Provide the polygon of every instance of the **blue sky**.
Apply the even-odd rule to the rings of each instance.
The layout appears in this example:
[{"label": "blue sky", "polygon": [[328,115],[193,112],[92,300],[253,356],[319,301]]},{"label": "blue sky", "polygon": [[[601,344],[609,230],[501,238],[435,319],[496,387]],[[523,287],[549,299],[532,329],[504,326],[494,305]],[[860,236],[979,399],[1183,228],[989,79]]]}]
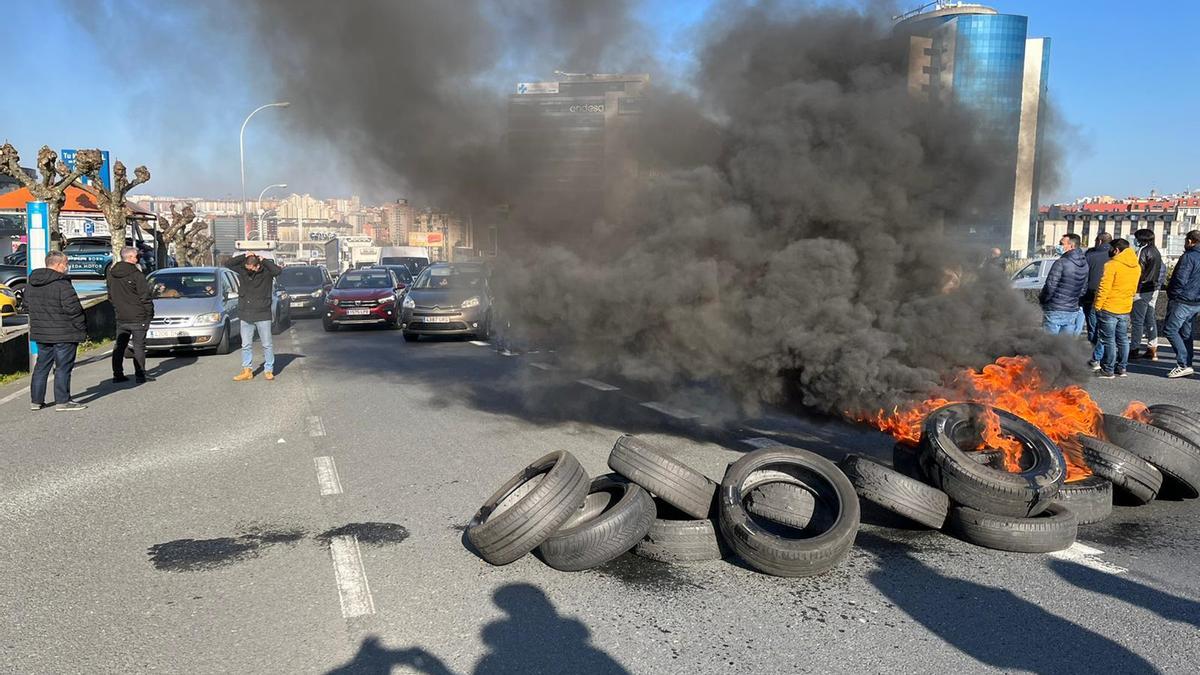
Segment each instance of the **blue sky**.
[{"label": "blue sky", "polygon": [[[0,27],[0,38],[6,46],[7,73],[14,82],[0,118],[0,134],[31,159],[43,142],[55,147],[104,147],[130,165],[147,164],[156,175],[142,193],[221,197],[239,195],[237,130],[245,113],[272,97],[243,72],[245,56],[213,36],[199,35],[158,12],[153,0],[122,1],[163,32],[151,38],[183,61],[196,64],[193,76],[175,77],[156,68],[137,68],[138,52],[119,42],[102,44],[70,17],[61,0],[8,0]],[[1200,58],[1195,30],[1200,24],[1200,0],[1159,0],[1151,5],[1113,0],[998,0],[992,5],[1003,12],[1029,15],[1031,35],[1052,38],[1050,92],[1069,124],[1066,184],[1042,201],[1098,194],[1127,195],[1200,188],[1200,137],[1195,119],[1200,118],[1200,89],[1195,85]],[[327,197],[349,192],[354,186],[334,148],[301,141],[285,133],[284,111],[268,110],[256,117],[247,130],[247,189],[253,196],[267,183],[288,182],[293,188]],[[664,66],[682,73],[688,68],[690,35],[713,0],[644,0],[637,15],[653,27]],[[36,86],[28,75],[37,69],[63,74],[64,85],[48,90]]]}]

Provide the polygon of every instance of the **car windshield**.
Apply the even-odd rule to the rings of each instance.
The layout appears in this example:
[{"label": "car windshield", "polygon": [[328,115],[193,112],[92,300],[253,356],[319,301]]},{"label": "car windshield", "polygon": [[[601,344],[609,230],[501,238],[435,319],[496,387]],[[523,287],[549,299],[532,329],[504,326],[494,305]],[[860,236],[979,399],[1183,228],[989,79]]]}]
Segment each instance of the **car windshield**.
[{"label": "car windshield", "polygon": [[431,267],[425,269],[419,276],[414,285],[415,289],[475,289],[483,286],[483,276],[474,271],[466,272],[450,267]]},{"label": "car windshield", "polygon": [[285,267],[278,278],[279,282],[285,286],[320,286],[323,282],[323,278],[319,269],[311,267]]},{"label": "car windshield", "polygon": [[411,283],[412,279],[407,267],[395,265],[384,265],[379,267],[382,269],[387,269],[394,273],[399,281],[406,284]]},{"label": "car windshield", "polygon": [[152,297],[156,299],[198,298],[213,297],[217,294],[218,284],[215,273],[172,273],[151,275],[150,280]]},{"label": "car windshield", "polygon": [[385,271],[363,271],[361,272],[347,272],[340,277],[335,288],[346,290],[361,289],[385,289],[394,287],[391,274]]},{"label": "car windshield", "polygon": [[1041,264],[1039,261],[1028,265],[1016,274],[1013,278],[1014,281],[1036,278],[1038,278]]}]

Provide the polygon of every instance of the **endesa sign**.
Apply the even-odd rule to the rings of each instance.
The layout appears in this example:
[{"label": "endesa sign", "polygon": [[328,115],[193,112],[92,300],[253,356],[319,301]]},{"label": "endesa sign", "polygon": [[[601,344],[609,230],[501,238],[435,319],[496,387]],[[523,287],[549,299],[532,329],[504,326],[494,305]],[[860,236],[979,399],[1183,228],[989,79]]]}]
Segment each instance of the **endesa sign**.
[{"label": "endesa sign", "polygon": [[408,236],[408,245],[412,246],[433,247],[441,247],[444,243],[444,235],[440,232],[410,232]]}]

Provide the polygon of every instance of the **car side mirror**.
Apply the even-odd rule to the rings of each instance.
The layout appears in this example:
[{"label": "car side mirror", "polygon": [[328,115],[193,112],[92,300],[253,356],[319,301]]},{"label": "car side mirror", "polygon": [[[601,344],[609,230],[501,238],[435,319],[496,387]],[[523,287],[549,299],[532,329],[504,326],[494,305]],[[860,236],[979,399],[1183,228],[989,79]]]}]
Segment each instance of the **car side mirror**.
[{"label": "car side mirror", "polygon": [[232,299],[236,299],[239,297],[237,292],[233,291],[227,293],[225,297],[227,300]]}]

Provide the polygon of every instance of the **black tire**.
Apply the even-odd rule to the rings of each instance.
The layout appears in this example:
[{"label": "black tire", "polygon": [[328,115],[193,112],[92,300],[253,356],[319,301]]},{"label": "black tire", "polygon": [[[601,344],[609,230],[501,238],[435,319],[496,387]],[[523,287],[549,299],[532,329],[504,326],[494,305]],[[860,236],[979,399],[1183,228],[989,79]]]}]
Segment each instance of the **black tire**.
[{"label": "black tire", "polygon": [[718,527],[713,519],[694,519],[662,500],[654,499],[657,515],[646,535],[633,549],[636,555],[656,561],[676,564],[717,560],[728,557],[729,552],[718,535]]},{"label": "black tire", "polygon": [[934,529],[940,529],[944,524],[950,504],[947,495],[939,490],[895,471],[878,462],[860,455],[852,454],[843,459],[838,465],[849,479],[859,497],[867,500],[887,510]]},{"label": "black tire", "polygon": [[552,535],[537,548],[546,564],[561,571],[580,571],[611,561],[631,549],[646,536],[656,518],[655,503],[647,491],[616,474],[607,474],[593,479],[583,505],[565,522],[560,530]]},{"label": "black tire", "polygon": [[608,467],[695,518],[705,518],[710,516],[717,486],[712,480],[675,459],[657,451],[636,436],[623,435],[616,441],[608,459]]},{"label": "black tire", "polygon": [[1163,476],[1157,468],[1132,453],[1109,442],[1087,436],[1076,436],[1077,444],[1065,443],[1061,446],[1064,452],[1071,455],[1073,462],[1088,467],[1095,475],[1111,481],[1115,488],[1138,503],[1144,504],[1154,500],[1162,486]]},{"label": "black tire", "polygon": [[[830,461],[805,450],[766,448],[748,453],[728,468],[720,489],[718,522],[724,539],[742,559],[760,571],[777,576],[788,577],[812,576],[830,570],[846,557],[857,533],[860,515],[858,497],[846,476]],[[753,519],[742,504],[750,491],[762,484],[782,481],[803,483],[817,495],[822,518],[813,518],[820,526],[778,533],[770,532]],[[820,530],[807,537],[808,530]]]},{"label": "black tire", "polygon": [[1112,443],[1129,451],[1153,465],[1176,486],[1183,497],[1200,497],[1200,454],[1192,444],[1168,430],[1107,413],[1104,417],[1105,434]]},{"label": "black tire", "polygon": [[928,483],[928,478],[923,467],[920,448],[897,441],[893,447],[893,470],[912,479]]},{"label": "black tire", "polygon": [[1111,515],[1113,508],[1113,483],[1102,477],[1094,475],[1080,480],[1066,483],[1059,491],[1054,503],[1063,506],[1075,513],[1079,525],[1083,525],[1101,522]]},{"label": "black tire", "polygon": [[339,329],[337,325],[327,320],[323,321],[323,327],[326,332],[335,332]]},{"label": "black tire", "polygon": [[588,477],[579,462],[568,452],[558,451],[541,457],[510,479],[490,497],[474,516],[466,529],[467,538],[482,558],[496,566],[511,563],[531,551],[556,532],[559,528],[582,504],[588,492]]},{"label": "black tire", "polygon": [[227,321],[221,333],[221,337],[214,350],[217,355],[225,355],[230,353],[232,349],[230,332],[231,330]]},{"label": "black tire", "polygon": [[811,523],[816,505],[816,497],[806,486],[782,482],[773,482],[761,485],[750,491],[743,503],[748,512],[775,522],[799,529],[804,529]]},{"label": "black tire", "polygon": [[420,335],[406,331],[403,334],[403,339],[407,342],[415,342],[419,341]]},{"label": "black tire", "polygon": [[1068,508],[1057,504],[1052,504],[1038,515],[1030,518],[1010,517],[987,513],[963,506],[956,506],[951,509],[948,520],[948,529],[966,542],[997,550],[1028,553],[1046,553],[1066,549],[1076,540],[1078,529],[1077,515]]},{"label": "black tire", "polygon": [[1166,404],[1157,404],[1151,406],[1147,409],[1150,417],[1149,423],[1172,432],[1197,447],[1197,451],[1200,452],[1200,415],[1183,407]]},{"label": "black tire", "polygon": [[989,513],[1018,517],[1030,517],[1048,508],[1066,476],[1065,458],[1059,448],[1037,427],[1006,411],[995,409],[1004,433],[1020,440],[1026,447],[1026,455],[1033,458],[1031,466],[1019,472],[1010,472],[983,465],[972,459],[958,445],[977,437],[979,421],[985,409],[981,405],[966,403],[946,405],[929,415],[924,424],[921,444],[930,457],[926,467],[933,485],[941,489],[954,502]]}]

